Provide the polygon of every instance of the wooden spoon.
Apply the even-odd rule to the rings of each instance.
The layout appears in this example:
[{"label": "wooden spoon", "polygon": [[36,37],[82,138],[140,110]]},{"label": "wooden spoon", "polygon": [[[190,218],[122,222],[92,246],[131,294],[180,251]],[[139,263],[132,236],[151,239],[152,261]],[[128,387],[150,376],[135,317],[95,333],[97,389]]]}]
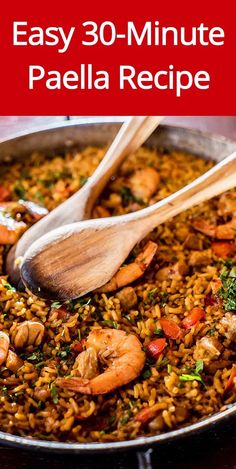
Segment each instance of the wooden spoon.
[{"label": "wooden spoon", "polygon": [[7,257],[6,264],[6,269],[12,283],[18,285],[20,278],[19,264],[17,260],[22,257],[32,243],[43,235],[58,227],[85,219],[89,219],[94,203],[106,185],[110,178],[117,170],[127,155],[135,151],[141,146],[159,124],[163,118],[159,116],[134,116],[127,120],[122,126],[99,166],[96,169],[85,185],[72,196],[25,232],[16,245],[12,248]]},{"label": "wooden spoon", "polygon": [[152,229],[187,209],[235,187],[236,183],[236,151],[206,173],[174,194],[151,206],[131,214],[115,217],[84,221],[64,226],[53,231],[37,240],[26,252],[21,269],[22,279],[27,288],[42,298],[65,300],[74,299],[87,293],[105,284],[117,271],[136,243],[143,239]]}]

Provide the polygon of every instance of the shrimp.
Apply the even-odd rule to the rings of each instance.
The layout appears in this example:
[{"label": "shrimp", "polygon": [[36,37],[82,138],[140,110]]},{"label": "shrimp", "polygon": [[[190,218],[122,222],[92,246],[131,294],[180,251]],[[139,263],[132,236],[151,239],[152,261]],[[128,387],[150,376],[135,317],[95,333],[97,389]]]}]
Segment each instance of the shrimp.
[{"label": "shrimp", "polygon": [[7,213],[5,208],[1,206],[0,207],[0,244],[15,244],[18,239],[25,230],[26,230],[27,226],[24,222],[19,222],[15,220]]},{"label": "shrimp", "polygon": [[193,221],[192,226],[198,231],[199,231],[207,236],[218,239],[234,239],[236,236],[236,215],[232,220],[226,223],[221,225],[217,225],[211,224],[204,220],[197,220],[197,219]]},{"label": "shrimp", "polygon": [[44,207],[31,201],[20,200],[18,201],[13,201],[0,203],[0,209],[4,209],[6,211],[10,214],[14,216],[19,213],[23,214],[27,213],[36,221],[38,221],[49,213],[49,211]]},{"label": "shrimp", "polygon": [[130,382],[138,377],[142,370],[145,363],[145,354],[142,350],[142,345],[138,339],[134,334],[127,334],[125,331],[112,329],[98,329],[90,332],[86,342],[86,347],[87,351],[93,349],[97,356],[97,360],[102,367],[106,366],[105,371],[99,374],[97,368],[93,368],[95,372],[95,376],[91,379],[87,379],[83,376],[79,377],[57,378],[56,382],[57,386],[76,392],[95,395],[108,393]]},{"label": "shrimp", "polygon": [[113,276],[111,280],[97,290],[99,292],[111,292],[125,286],[141,277],[151,262],[157,250],[157,244],[151,241],[149,241],[145,246],[143,252],[140,253],[132,263],[121,267],[119,271]]},{"label": "shrimp", "polygon": [[220,199],[219,197],[218,208],[218,214],[221,216],[228,215],[232,215],[236,214],[236,191],[232,192],[227,192],[221,195]]},{"label": "shrimp", "polygon": [[10,343],[9,336],[5,333],[1,331],[0,332],[0,365],[1,365],[6,361],[8,353]]},{"label": "shrimp", "polygon": [[143,200],[149,200],[152,196],[157,190],[160,183],[160,175],[155,169],[150,167],[148,167],[141,169],[137,170],[129,179],[127,185],[135,198]]}]

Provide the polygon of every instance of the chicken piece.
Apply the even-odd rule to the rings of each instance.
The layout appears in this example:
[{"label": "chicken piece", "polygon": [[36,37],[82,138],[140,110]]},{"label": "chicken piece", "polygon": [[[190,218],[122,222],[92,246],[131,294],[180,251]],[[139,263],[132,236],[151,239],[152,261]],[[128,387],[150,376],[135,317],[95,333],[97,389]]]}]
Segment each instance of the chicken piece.
[{"label": "chicken piece", "polygon": [[39,322],[33,321],[24,321],[23,323],[17,324],[13,324],[13,325],[10,331],[11,335],[11,343],[17,348],[22,348],[26,347],[30,345],[39,346],[43,339],[45,328],[43,324]]},{"label": "chicken piece", "polygon": [[153,419],[148,425],[148,430],[149,428],[150,432],[156,432],[157,434],[162,431],[165,427],[165,423],[163,417],[160,415],[159,415]]},{"label": "chicken piece", "polygon": [[90,347],[86,350],[81,352],[77,357],[74,364],[73,368],[76,372],[76,376],[82,377],[86,379],[91,379],[95,377],[99,374],[98,362],[98,358],[97,353],[92,347]]},{"label": "chicken piece", "polygon": [[211,252],[210,250],[206,250],[204,251],[194,251],[190,254],[189,261],[189,265],[192,266],[203,266],[210,265],[211,261]]},{"label": "chicken piece", "polygon": [[197,235],[193,233],[189,233],[183,244],[184,249],[195,250],[201,250],[203,245],[202,241]]},{"label": "chicken piece", "polygon": [[6,363],[6,368],[7,368],[14,373],[18,371],[18,369],[22,367],[24,363],[22,359],[14,352],[10,350],[9,349]]},{"label": "chicken piece", "polygon": [[126,311],[133,308],[137,303],[137,296],[135,292],[134,288],[130,287],[125,287],[116,294],[117,299],[118,298],[123,309]]},{"label": "chicken piece", "polygon": [[222,332],[223,335],[230,340],[235,341],[236,339],[236,315],[232,313],[227,312],[224,317],[220,320],[220,323],[223,329]]},{"label": "chicken piece", "polygon": [[40,387],[36,387],[34,390],[34,398],[38,401],[46,402],[45,401],[50,397],[50,393],[51,394],[49,389],[42,388]]},{"label": "chicken piece", "polygon": [[171,280],[175,279],[178,280],[180,279],[187,274],[188,270],[188,266],[187,265],[184,261],[180,260],[175,264],[171,266],[168,266],[163,268],[158,271],[156,275],[156,279],[161,282],[169,279]]},{"label": "chicken piece", "polygon": [[193,356],[196,361],[201,360],[203,360],[207,365],[211,361],[219,357],[223,348],[221,344],[216,338],[212,337],[204,336],[199,340],[197,341]]},{"label": "chicken piece", "polygon": [[129,179],[127,185],[136,199],[149,200],[152,196],[157,190],[160,183],[160,175],[155,169],[150,167],[148,167],[141,169],[137,170]]}]

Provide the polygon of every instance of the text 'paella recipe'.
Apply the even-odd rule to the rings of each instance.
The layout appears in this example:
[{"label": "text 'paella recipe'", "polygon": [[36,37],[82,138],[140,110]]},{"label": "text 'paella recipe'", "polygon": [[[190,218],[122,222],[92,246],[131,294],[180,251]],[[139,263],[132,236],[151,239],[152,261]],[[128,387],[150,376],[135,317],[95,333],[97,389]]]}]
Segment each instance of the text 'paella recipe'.
[{"label": "text 'paella recipe'", "polygon": [[37,62],[28,65],[28,89],[33,91],[43,86],[49,90],[107,90],[118,85],[120,90],[135,90],[140,89],[144,90],[171,91],[176,97],[180,97],[184,91],[194,88],[208,91],[212,78],[208,70],[203,69],[194,72],[186,69],[179,69],[178,64],[171,63],[163,69],[159,64],[154,71],[149,69],[139,70],[131,63],[117,64],[117,74],[108,70],[100,69],[89,60],[89,48],[100,46],[104,47],[104,56],[107,48],[111,48],[119,44],[127,46],[127,52],[132,56],[132,47],[152,47],[154,52],[154,64],[158,59],[155,48],[182,47],[192,48],[223,47],[225,40],[225,30],[219,26],[210,27],[203,23],[189,27],[175,27],[171,25],[163,25],[158,21],[150,21],[144,22],[141,28],[136,26],[133,21],[128,21],[123,31],[118,30],[114,22],[110,21],[105,21],[99,24],[93,21],[83,22],[79,27],[73,26],[67,28],[57,25],[44,28],[37,25],[33,26],[29,25],[27,21],[14,21],[12,31],[12,44],[20,50],[24,47],[37,49],[46,46],[54,49],[57,54],[69,54],[71,49],[78,46],[78,51],[85,46],[88,50],[86,63],[77,64],[75,68],[64,71],[57,69],[52,70]]}]

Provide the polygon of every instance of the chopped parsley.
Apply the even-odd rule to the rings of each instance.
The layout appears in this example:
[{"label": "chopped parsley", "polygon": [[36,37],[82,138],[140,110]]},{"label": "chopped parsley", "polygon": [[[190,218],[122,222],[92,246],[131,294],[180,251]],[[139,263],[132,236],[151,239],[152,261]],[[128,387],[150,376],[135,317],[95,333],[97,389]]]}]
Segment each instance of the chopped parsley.
[{"label": "chopped parsley", "polygon": [[37,190],[39,191],[36,191],[34,195],[35,195],[35,196],[39,202],[44,203],[44,197],[41,191]]},{"label": "chopped parsley", "polygon": [[207,331],[207,335],[213,335],[216,331],[216,329],[215,328],[211,328]]},{"label": "chopped parsley", "polygon": [[160,295],[161,299],[160,297],[160,305],[161,307],[165,307],[167,305],[168,301],[168,293],[166,292],[161,292]]},{"label": "chopped parsley", "polygon": [[60,350],[57,354],[57,356],[61,357],[62,358],[67,358],[67,357],[70,352],[70,345],[67,344],[64,348],[65,349]]},{"label": "chopped parsley", "polygon": [[154,330],[154,334],[159,338],[165,337],[164,336],[164,334],[162,329],[160,328],[158,328]]},{"label": "chopped parsley", "polygon": [[120,419],[120,424],[122,425],[126,425],[124,424],[128,423],[129,419],[128,415],[127,417],[124,417]]},{"label": "chopped parsley", "polygon": [[51,308],[55,309],[59,309],[62,305],[60,302],[56,301],[52,303],[51,304]]},{"label": "chopped parsley", "polygon": [[120,325],[119,327],[119,324],[114,321],[110,320],[103,320],[102,323],[104,325],[112,328],[119,329]]},{"label": "chopped parsley", "polygon": [[45,360],[44,354],[42,351],[38,350],[38,351],[31,353],[33,354],[28,355],[25,353],[21,354],[20,357],[25,360],[31,362],[36,365],[41,366],[44,362],[44,358]]},{"label": "chopped parsley", "polygon": [[20,199],[24,199],[25,195],[25,190],[23,186],[19,184],[16,184],[13,189],[14,192],[16,196],[20,198]]},{"label": "chopped parsley", "polygon": [[16,290],[13,286],[8,283],[5,283],[4,286],[8,291],[16,292]]},{"label": "chopped parsley", "polygon": [[152,375],[151,371],[152,370],[148,369],[144,371],[142,375],[143,379],[147,379],[151,377]]},{"label": "chopped parsley", "polygon": [[169,359],[166,357],[164,357],[161,361],[156,363],[156,367],[157,369],[163,367],[169,363]]},{"label": "chopped parsley", "polygon": [[88,180],[88,177],[86,176],[81,175],[80,178],[80,184],[81,188]]},{"label": "chopped parsley", "polygon": [[135,201],[135,200],[131,191],[128,187],[121,187],[120,190],[120,194],[122,198],[122,201],[124,205],[128,205],[133,202]]},{"label": "chopped parsley", "polygon": [[223,300],[225,310],[228,311],[236,311],[236,266],[234,261],[226,263],[221,273],[220,278],[222,282],[222,287],[220,288],[218,293]]},{"label": "chopped parsley", "polygon": [[50,389],[52,400],[54,404],[58,404],[58,391],[54,383],[52,383],[50,387]]},{"label": "chopped parsley", "polygon": [[149,291],[147,295],[149,302],[150,303],[153,305],[155,305],[157,301],[157,293],[158,289],[157,288],[153,288],[153,289]]},{"label": "chopped parsley", "polygon": [[77,305],[81,307],[89,305],[91,302],[91,298],[87,297],[83,297],[85,298],[80,298],[73,300],[69,301],[68,304],[68,308],[70,311],[74,311],[74,310]]},{"label": "chopped parsley", "polygon": [[179,376],[180,381],[184,382],[189,381],[193,381],[195,380],[201,382],[201,385],[202,383],[204,387],[206,387],[201,375],[201,372],[202,374],[204,368],[204,364],[203,360],[198,360],[196,363],[195,369],[194,370],[190,370],[190,373],[188,374],[183,374]]}]

